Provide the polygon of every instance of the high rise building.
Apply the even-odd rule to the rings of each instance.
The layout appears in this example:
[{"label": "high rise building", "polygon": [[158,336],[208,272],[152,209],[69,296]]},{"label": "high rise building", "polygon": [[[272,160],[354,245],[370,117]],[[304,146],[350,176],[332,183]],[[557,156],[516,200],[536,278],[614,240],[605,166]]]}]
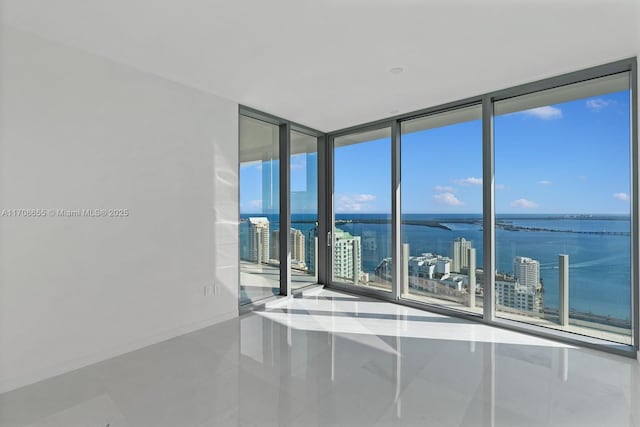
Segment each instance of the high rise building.
[{"label": "high rise building", "polygon": [[309,271],[315,272],[316,266],[316,253],[317,249],[316,246],[318,234],[318,229],[317,223],[314,227],[306,232],[305,241],[305,257],[304,261]]},{"label": "high rise building", "polygon": [[292,228],[290,233],[291,245],[291,259],[299,264],[305,262],[305,238],[303,233],[299,230]]},{"label": "high rise building", "polygon": [[[437,255],[430,253],[423,253],[418,256],[410,256],[407,262],[407,271],[409,283],[415,282],[418,279],[448,280],[451,275],[450,265],[451,261],[448,257]],[[393,268],[392,258],[388,257],[382,260],[375,269],[375,276],[388,281],[392,281],[392,266]]]},{"label": "high rise building", "polygon": [[[298,267],[304,267],[305,263],[305,238],[303,233],[299,229],[290,228],[290,241],[291,261]],[[271,258],[275,260],[280,260],[280,230],[273,230],[271,240]]]},{"label": "high rise building", "polygon": [[506,307],[522,311],[539,313],[542,307],[542,300],[540,278],[540,266],[539,261],[526,257],[516,256],[513,262],[513,276],[500,273],[496,275],[496,282],[497,304]]},{"label": "high rise building", "polygon": [[262,263],[268,263],[270,256],[270,245],[269,220],[265,217],[249,217],[248,250],[248,260],[253,262]]},{"label": "high rise building", "polygon": [[539,287],[523,285],[516,279],[512,276],[498,273],[495,280],[496,288],[496,303],[504,308],[511,308],[520,311],[539,313],[542,307],[542,297]]},{"label": "high rise building", "polygon": [[539,261],[526,257],[518,256],[514,258],[513,265],[513,275],[520,285],[533,288],[539,287],[540,283],[540,265]]},{"label": "high rise building", "polygon": [[362,263],[361,240],[359,236],[353,236],[349,233],[336,228],[335,230],[334,249],[334,274],[336,278],[348,279],[359,282],[362,271]]},{"label": "high rise building", "polygon": [[280,259],[280,249],[279,230],[275,230],[271,232],[270,247],[271,260],[272,259],[279,261]]},{"label": "high rise building", "polygon": [[459,273],[468,270],[469,264],[468,253],[468,249],[472,248],[472,242],[461,237],[459,237],[451,242],[451,271]]}]

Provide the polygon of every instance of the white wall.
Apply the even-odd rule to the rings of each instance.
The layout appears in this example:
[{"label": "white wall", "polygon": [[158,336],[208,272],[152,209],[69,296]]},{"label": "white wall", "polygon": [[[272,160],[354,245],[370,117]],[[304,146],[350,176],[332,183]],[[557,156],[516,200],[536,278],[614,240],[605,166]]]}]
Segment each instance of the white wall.
[{"label": "white wall", "polygon": [[[56,217],[32,218],[0,216],[0,393],[238,315],[237,196],[238,105],[96,56],[4,26],[0,38],[0,209],[129,209],[127,218]],[[217,285],[217,294],[204,297],[205,285]]]}]

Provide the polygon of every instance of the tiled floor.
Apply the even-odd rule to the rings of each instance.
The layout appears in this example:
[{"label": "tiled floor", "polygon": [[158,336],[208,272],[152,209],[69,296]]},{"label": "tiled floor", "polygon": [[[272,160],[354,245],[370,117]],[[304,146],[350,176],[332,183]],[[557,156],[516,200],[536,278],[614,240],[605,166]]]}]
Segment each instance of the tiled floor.
[{"label": "tiled floor", "polygon": [[640,364],[634,360],[571,346],[383,302],[324,290],[285,302],[280,307],[253,313],[0,396],[0,426],[123,427],[268,426],[557,426],[640,427]]}]

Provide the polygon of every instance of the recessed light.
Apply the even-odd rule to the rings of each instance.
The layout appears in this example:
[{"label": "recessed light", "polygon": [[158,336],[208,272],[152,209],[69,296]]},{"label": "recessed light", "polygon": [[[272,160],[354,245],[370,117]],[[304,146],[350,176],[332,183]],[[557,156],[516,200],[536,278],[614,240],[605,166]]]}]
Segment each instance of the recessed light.
[{"label": "recessed light", "polygon": [[395,74],[401,74],[404,70],[404,68],[402,67],[394,67],[390,69],[390,73]]}]

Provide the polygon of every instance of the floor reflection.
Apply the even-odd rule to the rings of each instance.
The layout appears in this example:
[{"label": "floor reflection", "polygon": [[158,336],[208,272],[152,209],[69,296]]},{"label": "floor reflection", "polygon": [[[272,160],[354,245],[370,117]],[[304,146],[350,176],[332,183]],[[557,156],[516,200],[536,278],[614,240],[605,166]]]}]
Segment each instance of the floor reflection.
[{"label": "floor reflection", "polygon": [[0,396],[0,426],[131,426],[135,427],[154,426],[439,426],[638,426],[638,361],[570,346],[408,308],[319,289],[317,294],[289,300],[280,308],[250,314],[42,382]]}]

